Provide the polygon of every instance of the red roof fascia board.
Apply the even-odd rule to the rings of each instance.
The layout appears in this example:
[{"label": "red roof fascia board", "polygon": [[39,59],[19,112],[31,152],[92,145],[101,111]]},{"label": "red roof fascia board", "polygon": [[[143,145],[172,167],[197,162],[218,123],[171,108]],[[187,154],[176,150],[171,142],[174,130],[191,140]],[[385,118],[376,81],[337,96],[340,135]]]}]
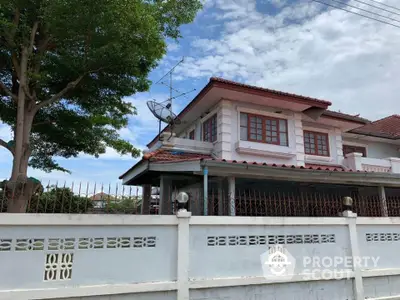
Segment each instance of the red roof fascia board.
[{"label": "red roof fascia board", "polygon": [[375,121],[358,128],[352,130],[351,133],[363,134],[364,135],[379,137],[393,139],[400,139],[400,115],[392,115],[376,121]]},{"label": "red roof fascia board", "polygon": [[[330,101],[323,100],[296,94],[289,93],[271,89],[263,88],[255,86],[239,83],[237,82],[216,77],[210,78],[210,82],[216,82],[218,87],[234,89],[241,92],[246,92],[256,94],[263,96],[270,96],[274,95],[279,96],[280,99],[295,102],[303,103],[323,108],[326,108],[332,104]],[[219,82],[223,85],[218,85]]]}]

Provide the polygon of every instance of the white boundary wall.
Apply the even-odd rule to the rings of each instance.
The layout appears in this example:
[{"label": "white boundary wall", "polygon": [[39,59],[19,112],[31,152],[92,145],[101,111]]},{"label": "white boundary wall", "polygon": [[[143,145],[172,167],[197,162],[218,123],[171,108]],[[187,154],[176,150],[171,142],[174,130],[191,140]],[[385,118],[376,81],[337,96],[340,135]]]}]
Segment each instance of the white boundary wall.
[{"label": "white boundary wall", "polygon": [[[66,215],[0,214],[0,299],[143,299],[215,300],[220,299],[244,300],[273,299],[331,299],[400,299],[400,218],[358,218],[350,213],[348,217],[326,218],[262,217],[191,217],[190,213],[181,212],[176,216],[97,215]],[[341,273],[342,278],[329,280],[309,279],[301,268],[296,268],[293,278],[268,279],[263,276],[260,255],[268,250],[268,246],[275,243],[284,244],[298,262],[305,256],[319,257],[350,256],[379,256],[378,265],[365,268],[354,265],[350,271]]]}]

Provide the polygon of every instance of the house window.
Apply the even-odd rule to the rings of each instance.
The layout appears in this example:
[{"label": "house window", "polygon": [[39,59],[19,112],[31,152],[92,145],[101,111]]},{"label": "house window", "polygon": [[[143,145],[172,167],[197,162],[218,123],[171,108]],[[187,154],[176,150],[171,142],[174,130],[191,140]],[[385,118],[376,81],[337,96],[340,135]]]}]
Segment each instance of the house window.
[{"label": "house window", "polygon": [[288,146],[288,137],[287,120],[245,113],[240,113],[240,139],[249,141],[280,145],[283,146]]},{"label": "house window", "polygon": [[195,138],[195,130],[193,130],[189,132],[189,138],[190,140],[194,140]]},{"label": "house window", "polygon": [[362,156],[365,157],[366,157],[366,148],[364,147],[359,146],[343,145],[343,155],[345,156],[347,154],[356,152],[358,153],[362,153]]},{"label": "house window", "polygon": [[306,154],[322,156],[329,156],[329,141],[328,134],[324,133],[307,131],[304,131],[304,142],[305,152]]},{"label": "house window", "polygon": [[203,123],[203,141],[214,142],[217,140],[217,115],[215,114]]}]

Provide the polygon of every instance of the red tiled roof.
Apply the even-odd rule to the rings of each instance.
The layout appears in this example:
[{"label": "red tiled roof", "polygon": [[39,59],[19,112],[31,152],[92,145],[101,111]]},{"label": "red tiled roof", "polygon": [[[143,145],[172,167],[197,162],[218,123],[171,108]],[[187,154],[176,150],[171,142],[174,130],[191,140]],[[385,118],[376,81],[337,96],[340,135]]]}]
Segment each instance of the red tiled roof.
[{"label": "red tiled roof", "polygon": [[211,159],[212,157],[211,155],[207,154],[192,153],[179,151],[168,150],[164,150],[160,149],[162,150],[158,150],[151,152],[145,153],[143,156],[143,160],[148,160],[152,162],[171,162],[188,161],[192,160]]},{"label": "red tiled roof", "polygon": [[181,162],[188,161],[192,161],[206,159],[211,159],[212,155],[206,154],[193,153],[178,151],[159,149],[152,152],[148,152],[143,154],[142,160],[137,163],[129,169],[126,172],[119,176],[119,179],[121,179],[129,172],[137,166],[140,162],[146,161],[158,163]]},{"label": "red tiled roof", "polygon": [[322,171],[349,172],[361,172],[365,173],[365,171],[360,171],[346,170],[341,166],[315,165],[317,164],[306,164],[303,168],[303,166],[288,165],[282,164],[272,164],[256,162],[240,161],[232,160],[218,159],[214,159],[214,158],[210,160],[229,163],[238,164],[256,165],[261,166],[266,166],[280,168],[289,168],[296,169],[313,170]]},{"label": "red tiled roof", "polygon": [[335,171],[345,171],[345,170],[342,166],[338,165],[325,165],[309,164],[305,164],[305,168],[308,169],[318,170]]},{"label": "red tiled roof", "polygon": [[400,115],[393,115],[370,123],[358,128],[354,129],[349,132],[353,133],[362,134],[372,136],[393,139],[400,139]]},{"label": "red tiled roof", "polygon": [[322,104],[328,106],[332,104],[330,101],[323,100],[315,98],[305,96],[301,95],[284,92],[276,90],[258,87],[237,82],[216,77],[211,77],[209,82],[218,82],[233,85],[240,87],[267,92],[272,93],[278,95],[291,97],[300,99],[305,100],[314,101],[320,104]]}]

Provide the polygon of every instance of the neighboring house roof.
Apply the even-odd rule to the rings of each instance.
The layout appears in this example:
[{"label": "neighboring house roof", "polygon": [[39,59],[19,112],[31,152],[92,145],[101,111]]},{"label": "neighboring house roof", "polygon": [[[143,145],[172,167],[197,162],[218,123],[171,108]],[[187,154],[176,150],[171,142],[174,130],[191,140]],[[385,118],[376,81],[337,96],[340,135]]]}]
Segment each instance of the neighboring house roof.
[{"label": "neighboring house roof", "polygon": [[98,193],[90,197],[91,200],[96,201],[107,199],[111,196],[105,193],[101,192],[99,193]]},{"label": "neighboring house roof", "polygon": [[352,121],[358,123],[363,124],[367,124],[371,122],[370,120],[357,116],[352,115],[334,111],[328,110],[327,110],[322,113],[323,118],[324,117],[328,117],[337,119],[342,120]]},{"label": "neighboring house roof", "polygon": [[371,136],[392,139],[400,139],[400,115],[392,115],[379,120],[378,120],[352,130],[349,132],[352,133],[361,134]]}]

